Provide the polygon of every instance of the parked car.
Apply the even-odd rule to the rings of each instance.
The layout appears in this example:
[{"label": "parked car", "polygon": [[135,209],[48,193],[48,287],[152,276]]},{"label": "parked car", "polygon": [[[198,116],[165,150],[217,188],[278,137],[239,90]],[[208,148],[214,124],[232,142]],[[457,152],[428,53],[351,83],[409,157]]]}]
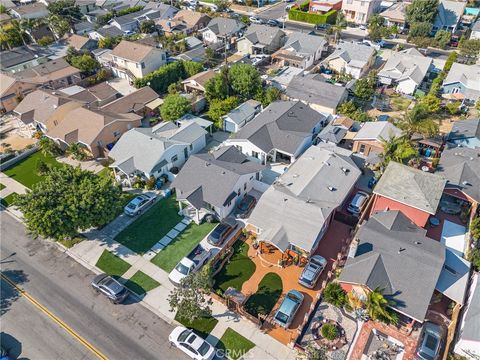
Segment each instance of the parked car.
[{"label": "parked car", "polygon": [[121,303],[128,297],[129,293],[128,289],[126,287],[110,276],[106,274],[101,274],[96,276],[93,280],[91,284],[95,291],[99,292],[105,295],[112,303],[117,304]]},{"label": "parked car", "polygon": [[314,28],[316,30],[326,30],[331,26],[328,24],[316,24]]},{"label": "parked car", "polygon": [[285,7],[285,8],[287,11],[293,8],[296,4],[294,3],[295,4],[290,4]]},{"label": "parked car", "polygon": [[442,345],[442,340],[444,336],[444,330],[438,325],[431,322],[426,322],[423,327],[419,340],[415,354],[415,360],[435,360],[440,358],[440,352]]},{"label": "parked car", "polygon": [[359,29],[363,30],[367,30],[367,29],[366,25],[361,25],[360,24]]},{"label": "parked car", "polygon": [[313,255],[310,259],[308,263],[305,267],[298,281],[301,285],[310,289],[314,288],[321,274],[325,268],[327,264],[327,260],[323,257],[319,255]]},{"label": "parked car", "polygon": [[351,201],[347,208],[347,211],[353,215],[358,216],[359,216],[366,204],[369,196],[367,193],[360,191],[355,194],[355,195]]},{"label": "parked car", "polygon": [[236,227],[236,225],[234,226],[224,223],[220,223],[220,224],[216,226],[214,230],[208,235],[207,240],[208,243],[214,246],[220,246],[228,237]]},{"label": "parked car", "polygon": [[174,269],[170,272],[169,276],[169,280],[176,286],[180,286],[183,279],[189,275],[193,273],[198,271],[210,258],[212,254],[210,250],[205,249],[200,243],[185,257],[181,259]]},{"label": "parked car", "polygon": [[283,2],[288,3],[295,1],[296,0],[283,0]]},{"label": "parked car", "polygon": [[142,194],[138,196],[137,196],[133,199],[126,205],[124,209],[124,213],[130,216],[133,216],[141,214],[149,205],[153,204],[156,200],[156,195],[154,194]]},{"label": "parked car", "polygon": [[248,19],[252,22],[250,23],[257,24],[262,24],[264,23],[263,20],[257,17],[253,16],[252,16]]},{"label": "parked car", "polygon": [[274,321],[279,325],[285,328],[288,328],[296,314],[304,299],[304,295],[300,292],[296,290],[290,290],[286,295],[279,308],[275,314]]},{"label": "parked car", "polygon": [[126,30],[125,32],[124,30],[124,35],[126,36],[130,36],[135,34],[135,32],[131,30]]},{"label": "parked car", "polygon": [[248,194],[244,196],[244,197],[237,206],[235,212],[235,217],[242,218],[243,218],[247,217],[251,210],[252,210],[256,203],[256,198]]},{"label": "parked car", "polygon": [[212,345],[192,331],[182,326],[177,326],[172,332],[169,336],[169,340],[171,344],[181,350],[191,358],[197,360],[212,360],[215,356],[215,349]]},{"label": "parked car", "polygon": [[269,19],[266,24],[273,27],[277,27],[281,25],[279,21],[273,19]]}]

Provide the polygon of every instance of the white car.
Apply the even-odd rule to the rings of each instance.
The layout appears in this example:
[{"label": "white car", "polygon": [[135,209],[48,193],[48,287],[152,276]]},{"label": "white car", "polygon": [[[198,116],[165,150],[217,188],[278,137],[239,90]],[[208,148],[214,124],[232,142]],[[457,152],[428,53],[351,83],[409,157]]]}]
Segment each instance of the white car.
[{"label": "white car", "polygon": [[197,360],[212,360],[215,356],[216,349],[210,344],[202,338],[194,333],[190,330],[181,326],[177,326],[172,332],[169,336],[169,340],[171,344],[181,350],[191,358]]},{"label": "white car", "polygon": [[124,212],[126,215],[133,216],[137,215],[143,213],[141,212],[147,208],[147,207],[155,202],[157,198],[155,194],[142,194],[137,196],[128,203],[124,208]]},{"label": "white car", "polygon": [[248,19],[252,22],[250,23],[257,24],[263,24],[263,21],[261,19],[254,16],[252,16]]}]

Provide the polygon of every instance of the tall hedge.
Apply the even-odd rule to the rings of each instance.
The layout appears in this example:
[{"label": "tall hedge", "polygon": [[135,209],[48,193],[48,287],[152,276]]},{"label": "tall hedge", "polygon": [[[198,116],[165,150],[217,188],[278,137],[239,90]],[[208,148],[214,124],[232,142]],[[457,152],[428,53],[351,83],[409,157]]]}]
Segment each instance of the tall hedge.
[{"label": "tall hedge", "polygon": [[289,20],[304,22],[312,24],[326,24],[324,23],[334,24],[336,19],[337,12],[336,10],[332,10],[324,14],[314,13],[308,13],[309,5],[309,1],[303,3],[298,7],[293,8],[289,10],[288,15]]},{"label": "tall hedge", "polygon": [[146,86],[150,82],[150,87],[160,94],[167,92],[168,86],[173,83],[187,78],[203,70],[203,68],[201,64],[190,61],[178,61],[163,66],[142,78],[134,80],[134,84],[137,89]]}]

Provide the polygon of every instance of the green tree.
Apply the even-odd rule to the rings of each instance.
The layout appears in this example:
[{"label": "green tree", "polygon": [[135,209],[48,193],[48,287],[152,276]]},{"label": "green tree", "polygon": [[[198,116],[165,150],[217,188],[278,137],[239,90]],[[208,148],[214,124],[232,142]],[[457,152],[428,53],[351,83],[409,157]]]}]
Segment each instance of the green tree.
[{"label": "green tree", "polygon": [[409,24],[424,22],[432,24],[437,14],[438,10],[438,0],[413,0],[411,4],[407,7],[406,12],[406,19]]},{"label": "green tree", "polygon": [[116,213],[121,207],[121,191],[119,187],[114,185],[111,178],[98,176],[91,172],[69,166],[63,166],[59,168],[53,168],[48,172],[43,181],[33,185],[32,190],[23,195],[19,195],[15,202],[23,214],[26,227],[35,237],[40,236],[52,238],[56,240],[72,238],[76,236],[79,230],[85,230],[89,228],[104,225],[114,219]]},{"label": "green tree", "polygon": [[470,225],[470,232],[471,236],[474,240],[479,241],[480,239],[480,216],[476,216],[471,222]]},{"label": "green tree", "polygon": [[449,43],[451,38],[451,33],[447,31],[443,30],[439,30],[435,35],[435,40],[440,48],[443,49],[445,49]]},{"label": "green tree", "polygon": [[410,25],[409,36],[411,38],[423,38],[428,37],[431,31],[432,27],[431,23],[427,22],[415,22]]},{"label": "green tree", "polygon": [[191,105],[189,101],[184,97],[178,94],[170,94],[165,97],[164,102],[160,107],[160,112],[162,119],[168,121],[172,121],[177,119],[181,117],[190,111],[191,111]]},{"label": "green tree", "polygon": [[48,10],[51,15],[55,15],[63,18],[70,22],[73,22],[77,20],[80,20],[83,16],[78,5],[75,4],[75,0],[59,0],[50,3],[47,7]]},{"label": "green tree", "polygon": [[229,91],[229,86],[227,82],[228,72],[229,71],[227,67],[223,67],[220,72],[206,82],[205,87],[205,95],[208,101],[210,102],[214,100],[222,100],[228,97]]},{"label": "green tree", "polygon": [[216,62],[217,56],[216,52],[211,48],[207,47],[206,49],[205,47],[205,58],[204,65],[207,67],[212,67],[214,66]]},{"label": "green tree", "polygon": [[182,62],[186,78],[190,77],[202,71],[203,71],[203,67],[201,63],[196,62],[192,61],[186,61]]},{"label": "green tree", "polygon": [[230,70],[228,72],[228,79],[233,91],[244,101],[252,98],[260,91],[262,87],[262,83],[259,72],[254,66],[247,64],[236,64],[231,66]]},{"label": "green tree", "polygon": [[331,28],[332,31],[334,35],[334,42],[337,43],[337,40],[341,31],[347,27],[347,22],[345,16],[342,12],[337,12],[337,16],[335,22],[335,23]]},{"label": "green tree", "polygon": [[258,96],[257,94],[256,100],[261,102],[263,107],[266,107],[271,103],[275,101],[280,99],[282,94],[280,90],[272,86],[269,86],[265,91],[261,91],[261,92]]},{"label": "green tree", "polygon": [[3,14],[7,12],[7,10],[5,6],[1,4],[0,5],[0,14]]},{"label": "green tree", "polygon": [[459,48],[462,55],[465,55],[471,57],[478,57],[480,53],[480,39],[471,39],[467,40],[464,40],[459,43]]},{"label": "green tree", "polygon": [[149,34],[154,32],[155,30],[155,24],[154,20],[146,20],[140,23],[140,30],[142,33]]},{"label": "green tree", "polygon": [[70,62],[72,66],[86,73],[91,73],[100,68],[101,67],[98,61],[90,56],[89,54],[83,54],[81,55],[72,57]]},{"label": "green tree", "polygon": [[324,360],[328,359],[327,355],[327,351],[325,347],[321,347],[319,348],[311,343],[310,343],[305,347],[304,351],[298,351],[297,354],[296,360]]},{"label": "green tree", "polygon": [[84,146],[78,143],[71,143],[66,150],[66,154],[70,155],[71,156],[75,159],[81,161],[82,161],[86,160],[87,156]]},{"label": "green tree", "polygon": [[387,32],[387,28],[384,26],[385,20],[382,16],[378,14],[373,14],[368,21],[368,26],[369,38],[375,41],[381,39],[385,36]]},{"label": "green tree", "polygon": [[398,323],[398,316],[389,309],[388,306],[394,303],[386,299],[382,293],[382,290],[378,288],[375,289],[367,294],[367,298],[365,303],[366,309],[369,315],[372,320],[378,320],[386,323],[390,323],[394,324]]},{"label": "green tree", "polygon": [[461,102],[459,101],[454,101],[446,104],[446,107],[451,115],[455,115],[459,113],[460,111]]},{"label": "green tree", "polygon": [[61,155],[62,153],[61,149],[55,141],[45,136],[44,136],[40,138],[39,143],[39,148],[41,152],[45,155],[53,156],[55,157]]},{"label": "green tree", "polygon": [[41,46],[45,46],[49,45],[54,42],[54,39],[50,36],[44,36],[38,40],[37,43],[37,44]]},{"label": "green tree", "polygon": [[371,100],[375,92],[377,80],[375,71],[371,71],[368,76],[357,80],[355,84],[354,95],[358,98],[366,101]]},{"label": "green tree", "polygon": [[60,16],[58,15],[50,15],[47,20],[50,28],[54,32],[57,37],[57,38],[61,38],[71,30],[71,26],[69,22]]},{"label": "green tree", "polygon": [[337,338],[338,336],[338,331],[336,326],[332,324],[327,323],[327,324],[322,325],[321,329],[321,333],[324,338],[331,341]]},{"label": "green tree", "polygon": [[332,282],[328,283],[323,293],[323,297],[326,302],[331,304],[339,308],[342,308],[347,302],[347,296],[345,291],[338,282]]},{"label": "green tree", "polygon": [[109,37],[101,38],[98,42],[98,46],[99,48],[112,49],[117,45],[119,44],[122,39],[122,37],[120,36],[117,36],[113,37]]},{"label": "green tree", "polygon": [[418,103],[419,105],[423,105],[428,113],[432,114],[435,113],[439,112],[441,109],[441,101],[438,97],[433,94],[428,94],[422,97],[421,97]]},{"label": "green tree", "polygon": [[225,0],[214,0],[214,4],[218,7],[218,11],[221,12],[222,12],[228,9],[229,7],[229,1]]},{"label": "green tree", "polygon": [[480,111],[480,99],[478,100],[477,101],[475,105],[476,110]]},{"label": "green tree", "polygon": [[474,270],[475,271],[480,271],[480,249],[476,248],[470,251],[468,255],[468,259],[471,263]]},{"label": "green tree", "polygon": [[169,304],[171,308],[170,311],[176,311],[182,318],[190,321],[194,321],[200,318],[210,316],[211,314],[211,307],[212,302],[208,297],[212,288],[211,265],[207,263],[199,272],[193,273],[182,279],[181,286],[174,288],[171,292],[168,297]]},{"label": "green tree", "polygon": [[394,161],[405,164],[411,159],[417,156],[417,152],[412,146],[410,142],[407,138],[403,136],[397,137],[392,134],[387,138],[382,138],[381,140],[383,151],[381,155],[383,166],[386,167],[390,161]]},{"label": "green tree", "polygon": [[429,117],[429,111],[424,105],[418,104],[406,113],[404,117],[400,122],[398,126],[402,129],[409,139],[414,133],[419,133],[425,136],[432,136],[438,134],[438,124]]},{"label": "green tree", "polygon": [[352,100],[348,100],[350,101],[346,101],[340,104],[338,108],[338,112],[343,115],[350,117],[354,114],[357,109],[357,107],[355,104]]},{"label": "green tree", "polygon": [[209,104],[208,116],[213,120],[218,128],[222,128],[222,121],[221,117],[229,112],[238,106],[238,98],[233,96],[223,99],[213,99]]}]

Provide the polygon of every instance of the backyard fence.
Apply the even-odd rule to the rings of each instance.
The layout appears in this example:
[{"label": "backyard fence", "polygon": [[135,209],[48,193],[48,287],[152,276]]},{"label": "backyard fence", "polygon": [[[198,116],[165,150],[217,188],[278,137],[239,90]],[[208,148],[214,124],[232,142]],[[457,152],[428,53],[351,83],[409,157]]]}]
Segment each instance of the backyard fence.
[{"label": "backyard fence", "polygon": [[2,171],[12,166],[17,163],[26,158],[37,151],[38,151],[38,147],[39,146],[35,145],[33,147],[26,150],[20,153],[19,153],[14,157],[4,162],[1,162],[0,167],[0,171]]}]

